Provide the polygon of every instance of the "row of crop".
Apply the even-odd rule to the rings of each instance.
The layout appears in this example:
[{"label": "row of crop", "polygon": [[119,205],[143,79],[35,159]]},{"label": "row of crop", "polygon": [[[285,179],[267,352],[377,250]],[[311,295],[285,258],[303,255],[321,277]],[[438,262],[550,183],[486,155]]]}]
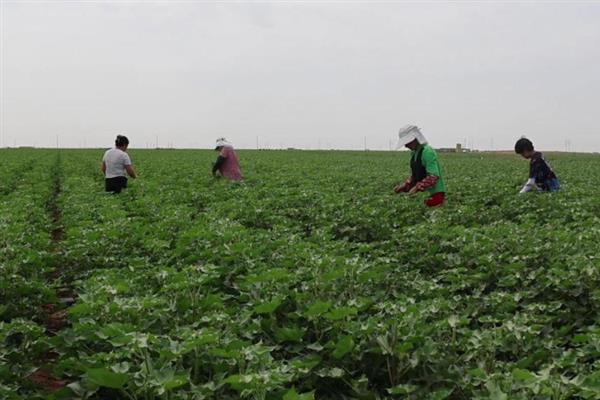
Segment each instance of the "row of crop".
[{"label": "row of crop", "polygon": [[0,198],[0,398],[18,398],[20,392],[31,385],[25,377],[30,374],[42,355],[51,347],[45,335],[45,316],[43,310],[45,305],[56,301],[56,293],[52,286],[48,284],[49,275],[54,268],[56,260],[50,235],[52,223],[48,208],[54,189],[53,183],[57,170],[57,154],[53,151],[20,151],[18,157],[14,157],[14,152],[3,151],[3,155],[12,160],[19,170],[11,172],[15,181],[3,187],[11,189]]},{"label": "row of crop", "polygon": [[[153,183],[141,180],[119,197],[103,193],[97,164],[75,155],[65,164],[66,176],[61,202],[65,227],[64,261],[74,282],[79,300],[69,311],[72,327],[57,335],[57,350],[63,354],[55,367],[66,378],[73,381],[68,390],[83,397],[94,395],[99,398],[118,397],[150,398],[172,390],[180,385],[183,369],[168,367],[175,361],[164,352],[170,348],[169,336],[161,336],[171,325],[167,319],[172,313],[153,285],[159,268],[166,265],[169,255],[166,250],[178,225],[185,225],[188,216],[184,206],[167,214],[162,210],[159,203],[151,204],[143,193],[151,189]],[[79,165],[87,165],[82,171],[76,172]],[[161,341],[160,354],[156,344]]]},{"label": "row of crop", "polygon": [[4,196],[9,194],[12,192],[27,179],[29,171],[33,169],[37,161],[34,152],[28,152],[9,150],[0,150],[2,162],[0,166],[0,196]]}]

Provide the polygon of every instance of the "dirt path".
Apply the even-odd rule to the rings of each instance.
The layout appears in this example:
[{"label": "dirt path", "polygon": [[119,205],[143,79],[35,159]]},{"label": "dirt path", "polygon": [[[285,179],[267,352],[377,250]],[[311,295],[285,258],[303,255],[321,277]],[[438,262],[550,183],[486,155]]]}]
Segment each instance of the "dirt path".
[{"label": "dirt path", "polygon": [[[42,306],[42,312],[44,316],[47,336],[53,336],[68,325],[67,310],[75,301],[75,296],[69,281],[64,279],[63,254],[62,244],[64,237],[64,229],[62,225],[62,213],[60,208],[59,199],[62,192],[62,174],[60,153],[58,153],[52,176],[52,191],[47,202],[47,210],[53,227],[49,233],[51,239],[54,258],[54,268],[48,277],[49,284],[56,288],[58,300],[56,303],[50,303]],[[39,359],[39,367],[28,377],[35,385],[50,393],[57,391],[67,385],[68,381],[57,377],[52,373],[53,367],[59,356],[56,352],[49,352]]]}]

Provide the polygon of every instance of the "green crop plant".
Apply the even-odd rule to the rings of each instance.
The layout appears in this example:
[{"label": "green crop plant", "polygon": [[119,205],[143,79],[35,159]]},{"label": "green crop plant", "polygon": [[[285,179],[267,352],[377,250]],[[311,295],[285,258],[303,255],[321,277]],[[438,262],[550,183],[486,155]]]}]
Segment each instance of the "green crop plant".
[{"label": "green crop plant", "polygon": [[[11,399],[127,399],[131,400],[228,399],[600,399],[600,255],[600,174],[580,174],[600,167],[598,155],[549,155],[564,184],[561,193],[516,195],[527,174],[527,165],[515,156],[500,154],[442,154],[449,189],[447,205],[436,210],[425,209],[422,198],[392,195],[393,184],[407,177],[407,153],[372,152],[239,151],[246,181],[235,184],[209,176],[214,152],[185,150],[129,150],[141,177],[119,196],[106,195],[99,169],[100,150],[60,150],[60,164],[55,151],[43,150],[2,150],[1,218],[0,395]],[[69,324],[52,335],[45,334],[38,306],[55,300],[60,286],[72,287],[76,302],[65,307]],[[27,376],[49,350],[57,355],[46,367],[67,384],[53,393],[30,383]],[[52,179],[59,173],[62,187],[57,199],[64,233],[59,252],[53,251],[47,199],[52,197]],[[63,276],[50,281],[46,273],[59,263]]]}]

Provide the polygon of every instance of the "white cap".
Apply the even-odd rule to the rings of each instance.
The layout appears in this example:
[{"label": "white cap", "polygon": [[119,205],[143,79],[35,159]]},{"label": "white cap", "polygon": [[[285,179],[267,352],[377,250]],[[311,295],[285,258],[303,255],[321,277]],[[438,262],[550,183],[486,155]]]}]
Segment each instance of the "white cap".
[{"label": "white cap", "polygon": [[224,138],[218,138],[216,141],[216,146],[217,148],[227,146],[231,146],[233,145]]},{"label": "white cap", "polygon": [[427,144],[428,142],[417,126],[411,125],[406,125],[400,129],[399,134],[399,140],[396,148],[398,149],[402,147],[416,139],[420,144]]}]

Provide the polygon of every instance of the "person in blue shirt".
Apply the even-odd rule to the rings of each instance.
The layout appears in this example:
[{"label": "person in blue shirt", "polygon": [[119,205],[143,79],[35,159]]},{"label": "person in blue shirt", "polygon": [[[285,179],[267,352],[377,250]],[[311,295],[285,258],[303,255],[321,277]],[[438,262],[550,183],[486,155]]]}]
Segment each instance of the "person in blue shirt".
[{"label": "person in blue shirt", "polygon": [[521,194],[529,192],[535,189],[540,192],[557,192],[560,188],[560,183],[556,174],[541,152],[536,151],[532,142],[528,139],[524,137],[515,142],[515,152],[530,161],[530,168],[529,179],[520,191]]}]

